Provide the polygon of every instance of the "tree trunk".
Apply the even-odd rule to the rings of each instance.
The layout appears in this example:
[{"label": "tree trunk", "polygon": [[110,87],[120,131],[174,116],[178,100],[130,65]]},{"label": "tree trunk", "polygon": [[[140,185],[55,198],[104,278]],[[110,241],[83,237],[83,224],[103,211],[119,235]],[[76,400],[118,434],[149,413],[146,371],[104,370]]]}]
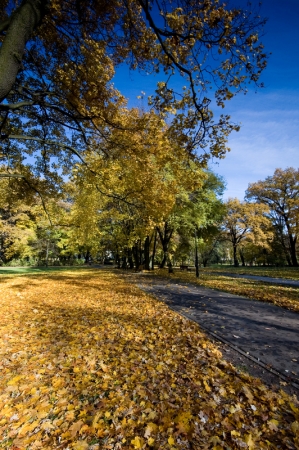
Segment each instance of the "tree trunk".
[{"label": "tree trunk", "polygon": [[169,243],[173,233],[173,229],[169,228],[167,221],[166,223],[165,221],[163,233],[159,227],[157,227],[157,229],[161,243],[163,251],[163,257],[162,261],[160,265],[160,268],[164,268],[168,258],[168,251]]},{"label": "tree trunk", "polygon": [[239,253],[241,260],[243,268],[244,266],[245,268],[245,260],[244,255],[241,249],[239,249]]},{"label": "tree trunk", "polygon": [[199,278],[199,266],[198,253],[197,240],[196,231],[195,234],[195,264],[196,274],[196,278]]},{"label": "tree trunk", "polygon": [[134,268],[134,264],[132,256],[132,250],[130,247],[128,250],[128,261],[130,269],[133,269]]},{"label": "tree trunk", "polygon": [[289,234],[290,252],[290,253],[292,264],[294,267],[298,267],[298,263],[296,255],[296,243],[297,237],[293,237],[292,234]]},{"label": "tree trunk", "polygon": [[145,270],[150,270],[150,241],[149,236],[147,236],[144,243],[144,250],[145,266]]},{"label": "tree trunk", "polygon": [[46,0],[23,0],[20,6],[11,14],[10,18],[3,22],[1,31],[7,31],[0,50],[0,103],[4,100],[12,89],[21,66],[24,52],[26,44],[39,24],[42,20],[45,14],[47,4],[50,2]]},{"label": "tree trunk", "polygon": [[157,234],[157,229],[155,230],[154,243],[153,247],[152,262],[152,270],[154,270],[154,263],[156,250]]},{"label": "tree trunk", "polygon": [[122,261],[121,268],[123,269],[127,269],[127,260],[126,256],[124,256],[122,257]]},{"label": "tree trunk", "polygon": [[86,265],[89,261],[91,255],[89,250],[88,249],[84,257],[85,261],[85,263]]},{"label": "tree trunk", "polygon": [[133,256],[135,263],[135,269],[138,270],[140,265],[140,258],[139,243],[137,243],[133,246],[132,251]]},{"label": "tree trunk", "polygon": [[237,246],[233,245],[233,251],[234,265],[235,267],[239,267],[239,263],[237,257]]}]

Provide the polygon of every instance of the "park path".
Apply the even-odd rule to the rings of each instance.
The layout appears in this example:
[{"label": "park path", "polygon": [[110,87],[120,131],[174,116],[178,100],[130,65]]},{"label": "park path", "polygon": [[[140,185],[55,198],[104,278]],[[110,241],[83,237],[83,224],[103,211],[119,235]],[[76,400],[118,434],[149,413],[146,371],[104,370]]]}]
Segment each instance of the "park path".
[{"label": "park path", "polygon": [[299,389],[299,314],[279,307],[272,304],[249,299],[239,296],[175,280],[153,276],[147,273],[141,273],[128,277],[135,283],[144,291],[165,302],[169,307],[188,318],[198,323],[206,331],[223,342],[230,344],[235,348],[240,350],[244,356],[248,355],[263,365],[278,372]]},{"label": "park path", "polygon": [[210,272],[206,271],[205,273],[213,274],[223,276],[227,276],[233,278],[241,278],[250,279],[258,281],[262,281],[267,283],[276,284],[293,287],[299,287],[299,280],[295,280],[279,278],[260,276],[256,275],[238,274],[227,272]]}]

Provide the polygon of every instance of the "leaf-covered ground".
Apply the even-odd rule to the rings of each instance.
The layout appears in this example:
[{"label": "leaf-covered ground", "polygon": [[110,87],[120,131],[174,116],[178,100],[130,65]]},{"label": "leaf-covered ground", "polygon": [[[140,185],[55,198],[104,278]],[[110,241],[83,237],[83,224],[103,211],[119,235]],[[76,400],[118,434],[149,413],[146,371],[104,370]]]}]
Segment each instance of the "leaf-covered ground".
[{"label": "leaf-covered ground", "polygon": [[236,267],[229,265],[217,265],[199,269],[202,271],[210,273],[211,272],[227,272],[237,274],[251,275],[271,277],[288,279],[295,280],[299,280],[299,267],[280,267],[254,266]]},{"label": "leaf-covered ground", "polygon": [[223,360],[218,349],[206,339],[197,326],[168,309],[162,302],[158,302],[108,271],[93,271],[89,270],[37,276],[8,277],[1,280],[1,315],[0,448],[13,450],[54,449],[214,449],[299,449],[299,406],[296,398],[292,399],[282,392],[278,394],[268,390],[261,382],[236,372],[234,368]]},{"label": "leaf-covered ground", "polygon": [[299,313],[299,288],[284,286],[263,282],[242,278],[233,278],[215,273],[208,273],[201,271],[199,279],[196,279],[195,272],[188,272],[177,270],[176,269],[174,274],[168,274],[168,270],[164,269],[159,269],[154,272],[159,276],[175,278],[184,282],[190,282],[198,284],[205,287],[211,288],[254,299],[271,303]]}]

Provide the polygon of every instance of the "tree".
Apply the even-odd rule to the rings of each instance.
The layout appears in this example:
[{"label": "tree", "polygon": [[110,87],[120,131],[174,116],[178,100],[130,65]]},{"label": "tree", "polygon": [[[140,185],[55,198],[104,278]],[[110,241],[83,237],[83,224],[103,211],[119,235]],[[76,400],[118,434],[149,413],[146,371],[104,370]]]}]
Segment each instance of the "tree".
[{"label": "tree", "polygon": [[[293,266],[298,267],[298,262],[296,252],[297,239],[299,230],[299,170],[292,168],[288,168],[284,170],[280,169],[276,169],[273,175],[268,177],[263,181],[249,184],[248,190],[246,192],[246,198],[268,206],[270,210],[270,214],[273,224],[282,246],[285,250],[287,258]],[[288,245],[285,245],[285,237],[287,235]]]},{"label": "tree", "polygon": [[242,202],[235,198],[230,198],[226,203],[227,212],[223,222],[223,233],[226,239],[230,241],[233,247],[233,258],[235,266],[239,266],[237,251],[243,241],[250,241],[265,247],[269,245],[267,241],[273,237],[270,228],[271,223],[267,216],[269,210],[265,204]]},{"label": "tree", "polygon": [[[145,70],[160,77],[155,95],[150,98],[150,105],[170,123],[168,132],[187,152],[202,149],[200,157],[204,163],[209,156],[224,157],[226,150],[227,134],[239,128],[224,114],[215,123],[210,106],[212,100],[208,92],[213,88],[217,104],[223,108],[226,101],[245,88],[248,82],[257,83],[267,58],[259,38],[259,33],[266,22],[255,13],[239,9],[231,9],[217,0],[179,0],[164,2],[139,0],[99,2],[95,0],[10,0],[1,2],[0,95],[1,121],[0,125],[2,157],[11,175],[18,175],[17,169],[26,157],[35,157],[35,174],[42,173],[48,178],[52,175],[54,186],[62,180],[57,169],[62,165],[64,172],[69,172],[74,161],[84,161],[90,152],[102,153],[101,146],[110,139],[111,129],[124,127],[119,121],[118,110],[125,107],[125,100],[113,85],[113,76],[119,65],[126,63],[133,69]],[[181,74],[185,86],[179,91],[175,90],[176,74]],[[137,128],[145,125],[140,118]]]}]

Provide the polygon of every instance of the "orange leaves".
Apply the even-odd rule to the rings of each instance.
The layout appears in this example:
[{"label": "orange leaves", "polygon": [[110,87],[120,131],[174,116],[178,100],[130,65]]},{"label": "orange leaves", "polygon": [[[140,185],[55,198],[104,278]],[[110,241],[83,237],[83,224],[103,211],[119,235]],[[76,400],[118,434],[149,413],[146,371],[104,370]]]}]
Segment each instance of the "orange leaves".
[{"label": "orange leaves", "polygon": [[[1,348],[0,411],[0,442],[4,449],[18,448],[30,450],[68,448],[74,450],[122,449],[126,450],[145,449],[188,449],[192,442],[193,448],[222,448],[226,445],[232,448],[266,448],[263,443],[268,441],[274,447],[288,441],[289,449],[298,437],[298,405],[284,394],[280,396],[269,391],[261,384],[235,372],[233,367],[221,360],[219,352],[200,332],[197,326],[168,310],[166,306],[105,271],[79,272],[7,279],[3,283],[0,307],[7,321],[0,324],[4,344]],[[14,294],[22,288],[22,298]]]}]

